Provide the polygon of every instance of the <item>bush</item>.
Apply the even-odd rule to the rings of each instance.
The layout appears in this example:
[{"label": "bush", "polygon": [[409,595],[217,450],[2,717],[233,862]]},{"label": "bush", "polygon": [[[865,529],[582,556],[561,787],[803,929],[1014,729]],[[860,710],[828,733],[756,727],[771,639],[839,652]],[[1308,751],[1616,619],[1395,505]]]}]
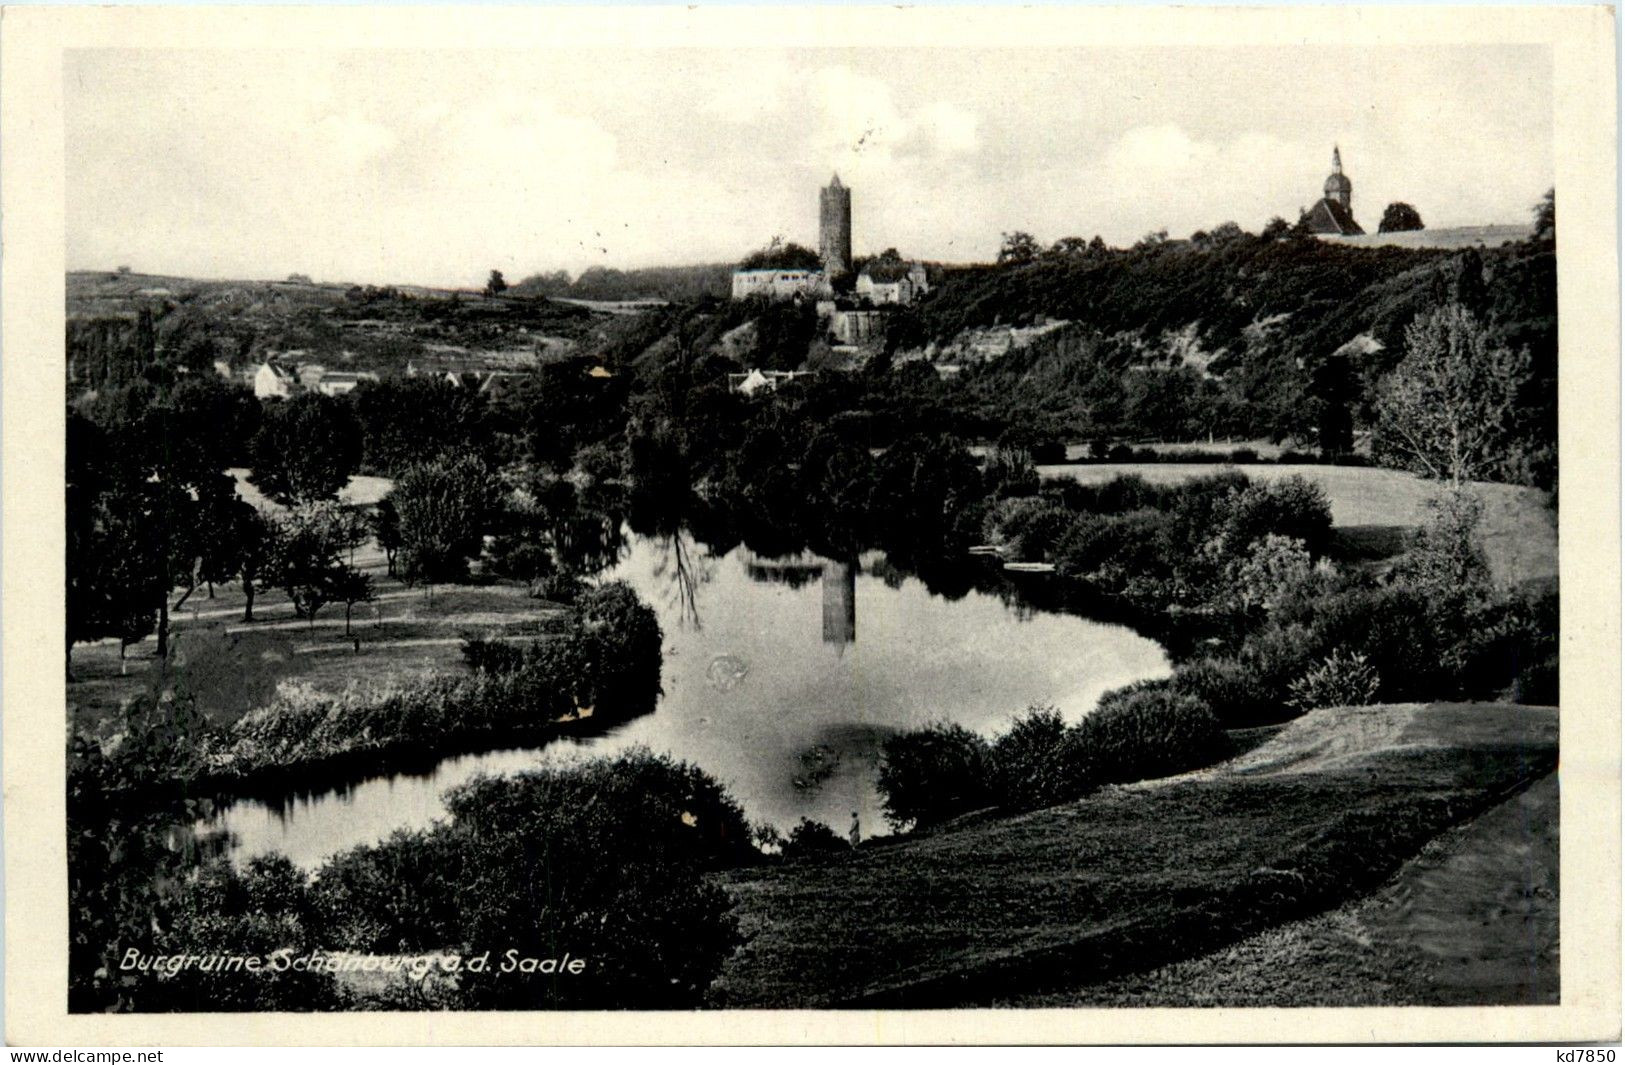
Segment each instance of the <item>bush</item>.
[{"label": "bush", "polygon": [[897,828],[934,826],[965,812],[986,806],[992,801],[988,744],[981,737],[959,725],[935,724],[925,728],[895,735],[883,742],[878,782],[887,821]]},{"label": "bush", "polygon": [[1300,476],[1295,475],[1278,481],[1252,483],[1233,496],[1225,508],[1222,534],[1228,555],[1240,558],[1256,542],[1272,534],[1301,541],[1313,559],[1323,555],[1329,543],[1332,525],[1329,501],[1321,488]]},{"label": "bush", "polygon": [[1301,541],[1274,533],[1269,533],[1249,545],[1243,558],[1232,560],[1228,568],[1226,604],[1246,610],[1254,609],[1273,610],[1308,580],[1312,567],[1310,553]]},{"label": "bush", "polygon": [[499,673],[510,672],[521,667],[526,659],[523,647],[498,639],[488,639],[478,636],[466,636],[461,646],[461,652],[465,663],[473,672],[490,672]]},{"label": "bush", "polygon": [[1319,665],[1290,684],[1289,704],[1302,711],[1326,707],[1357,706],[1371,704],[1380,686],[1379,676],[1361,653],[1338,650],[1323,659]]},{"label": "bush", "polygon": [[1008,557],[1017,561],[1043,561],[1052,557],[1058,544],[1074,520],[1073,513],[1059,504],[1040,496],[1021,496],[1000,501],[989,510],[984,519],[983,529],[985,538],[990,542],[1003,542]]},{"label": "bush", "polygon": [[577,449],[574,458],[574,466],[595,484],[602,484],[619,479],[623,473],[620,456],[605,443],[597,442]]},{"label": "bush", "polygon": [[1178,694],[1190,696],[1207,705],[1224,728],[1238,728],[1273,722],[1284,716],[1281,709],[1284,701],[1281,693],[1272,689],[1263,681],[1258,670],[1234,656],[1225,655],[1202,658],[1180,665],[1171,681],[1171,689]]},{"label": "bush", "polygon": [[1096,710],[1077,725],[1078,741],[1083,744],[1094,775],[1101,783],[1129,782],[1166,776],[1215,762],[1229,753],[1230,743],[1211,710],[1198,699],[1172,691],[1165,681],[1141,683],[1106,693]]},{"label": "bush", "polygon": [[1034,707],[995,740],[990,749],[995,792],[1000,806],[1010,810],[1036,809],[1072,799],[1086,793],[1092,785],[1082,747],[1071,736],[1060,715],[1055,709]]},{"label": "bush", "polygon": [[[283,856],[255,858],[240,872],[220,858],[189,870],[165,900],[147,928],[135,930],[142,954],[179,958],[187,955],[268,956],[286,949],[290,960],[326,946],[307,877]],[[263,968],[258,972],[183,967],[178,971],[140,971],[132,987],[135,1008],[145,1011],[211,1012],[340,1009],[346,1004],[333,976],[327,973]]]},{"label": "bush", "polygon": [[587,586],[580,578],[572,574],[560,572],[546,574],[536,582],[534,595],[538,598],[566,605],[574,605]]},{"label": "bush", "polygon": [[[449,823],[341,854],[323,867],[316,882],[332,948],[381,952],[463,950],[465,957],[492,952],[487,973],[465,973],[453,1004],[461,1009],[568,1008],[668,1009],[697,1007],[727,957],[741,940],[728,895],[704,874],[750,859],[755,854],[741,810],[709,776],[687,764],[637,749],[617,757],[501,778],[481,777],[448,793]],[[509,948],[522,957],[557,958],[566,951],[588,965],[579,976],[496,971]]]},{"label": "bush", "polygon": [[1163,512],[1151,509],[1138,509],[1124,513],[1079,514],[1055,548],[1057,570],[1063,575],[1085,578],[1111,594],[1120,594],[1130,576],[1165,569],[1170,522]]},{"label": "bush", "polygon": [[850,841],[841,837],[827,824],[802,818],[781,845],[781,854],[787,858],[815,857],[847,852],[853,847]]}]

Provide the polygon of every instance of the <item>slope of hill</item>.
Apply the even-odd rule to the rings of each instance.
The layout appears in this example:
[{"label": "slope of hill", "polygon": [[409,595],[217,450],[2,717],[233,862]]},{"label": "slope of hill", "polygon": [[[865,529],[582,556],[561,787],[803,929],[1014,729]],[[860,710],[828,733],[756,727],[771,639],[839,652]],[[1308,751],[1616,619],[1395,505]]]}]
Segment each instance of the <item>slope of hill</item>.
[{"label": "slope of hill", "polygon": [[1400,705],[1315,711],[1226,767],[1150,784],[1107,789],[1081,801],[1016,817],[964,823],[930,835],[864,846],[846,856],[723,874],[717,879],[736,901],[748,942],[730,961],[715,989],[718,1003],[734,1006],[942,1007],[1007,1000],[1024,992],[1073,989],[1204,954],[1373,891],[1438,834],[1474,818],[1550,772],[1556,761],[1557,711],[1512,705]]},{"label": "slope of hill", "polygon": [[82,388],[131,378],[153,361],[207,371],[216,360],[239,367],[272,353],[296,353],[299,358],[376,371],[403,370],[409,360],[435,366],[451,357],[499,353],[533,360],[566,350],[593,334],[608,315],[543,298],[486,297],[478,292],[416,288],[319,284],[306,281],[216,281],[113,272],[74,272],[67,277],[68,352],[70,379]]}]

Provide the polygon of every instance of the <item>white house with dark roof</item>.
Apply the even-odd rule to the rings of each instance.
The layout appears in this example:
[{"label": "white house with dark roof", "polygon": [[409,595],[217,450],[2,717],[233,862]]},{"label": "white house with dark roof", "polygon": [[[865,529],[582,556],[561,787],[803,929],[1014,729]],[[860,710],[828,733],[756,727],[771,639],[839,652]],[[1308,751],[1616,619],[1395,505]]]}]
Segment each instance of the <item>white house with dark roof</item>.
[{"label": "white house with dark roof", "polygon": [[273,362],[268,361],[261,364],[253,377],[253,389],[257,398],[287,398],[298,388],[298,382],[291,370],[286,367]]}]

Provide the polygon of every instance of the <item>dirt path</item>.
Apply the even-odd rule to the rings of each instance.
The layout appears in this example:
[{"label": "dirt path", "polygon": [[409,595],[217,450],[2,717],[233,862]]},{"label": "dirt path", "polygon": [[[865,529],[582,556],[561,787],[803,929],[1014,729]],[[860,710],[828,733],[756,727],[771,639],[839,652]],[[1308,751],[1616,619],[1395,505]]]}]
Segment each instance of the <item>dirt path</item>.
[{"label": "dirt path", "polygon": [[1022,1006],[1279,1006],[1554,1004],[1559,1001],[1559,781],[1555,772],[1468,824],[1440,835],[1375,894],[1314,918],[1283,925],[1206,956],[1066,993],[1007,1003]]}]

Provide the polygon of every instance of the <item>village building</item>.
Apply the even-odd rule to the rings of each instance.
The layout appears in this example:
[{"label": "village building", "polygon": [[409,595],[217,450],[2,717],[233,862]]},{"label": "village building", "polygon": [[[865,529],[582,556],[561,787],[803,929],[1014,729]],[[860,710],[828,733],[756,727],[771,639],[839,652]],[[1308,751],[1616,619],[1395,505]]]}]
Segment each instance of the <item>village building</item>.
[{"label": "village building", "polygon": [[735,271],[732,276],[732,298],[738,300],[760,295],[773,299],[787,299],[799,297],[816,297],[827,290],[825,274],[820,270],[792,269],[753,269]]},{"label": "village building", "polygon": [[323,394],[331,396],[342,395],[354,390],[363,381],[379,381],[378,375],[370,372],[351,372],[331,371],[323,373],[315,388]]},{"label": "village building", "polygon": [[744,373],[733,373],[728,375],[730,390],[749,396],[753,396],[760,392],[774,392],[783,384],[808,375],[810,371],[764,371],[754,368]]},{"label": "village building", "polygon": [[875,304],[907,305],[930,290],[924,265],[917,262],[878,261],[869,263],[857,279],[854,290],[856,297]]},{"label": "village building", "polygon": [[287,398],[300,386],[298,380],[289,368],[273,362],[268,361],[261,364],[253,377],[253,388],[256,398]]}]

